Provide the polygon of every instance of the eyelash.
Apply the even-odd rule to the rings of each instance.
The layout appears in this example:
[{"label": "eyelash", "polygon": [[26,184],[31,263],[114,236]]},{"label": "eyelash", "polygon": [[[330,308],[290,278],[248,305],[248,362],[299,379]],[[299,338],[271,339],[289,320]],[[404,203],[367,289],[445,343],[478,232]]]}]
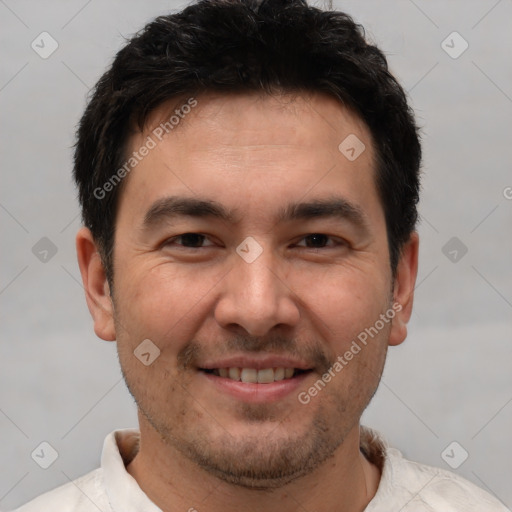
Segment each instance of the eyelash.
[{"label": "eyelash", "polygon": [[[321,233],[311,233],[307,235],[305,235],[299,240],[302,241],[309,237],[318,236],[324,237],[335,242],[335,246],[313,247],[309,247],[301,246],[302,248],[307,249],[316,249],[314,250],[323,249],[334,248],[340,246],[346,246],[348,245],[346,241],[340,238],[331,236]],[[188,235],[193,235],[199,237],[203,237],[203,239],[208,239],[207,235],[204,235],[200,233],[187,232],[173,237],[164,242],[164,246],[170,245],[176,240],[184,237]],[[183,245],[177,244],[184,249],[202,249],[214,246],[200,247],[188,247]]]}]

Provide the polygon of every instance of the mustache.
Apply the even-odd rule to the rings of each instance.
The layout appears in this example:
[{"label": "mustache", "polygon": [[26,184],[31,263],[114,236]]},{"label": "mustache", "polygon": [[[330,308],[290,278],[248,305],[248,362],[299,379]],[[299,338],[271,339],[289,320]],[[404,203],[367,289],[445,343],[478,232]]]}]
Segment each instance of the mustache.
[{"label": "mustache", "polygon": [[270,335],[263,338],[242,334],[233,337],[227,338],[221,342],[214,345],[210,342],[201,342],[193,340],[186,344],[177,354],[178,367],[183,370],[199,367],[199,362],[235,353],[245,352],[254,354],[258,353],[291,356],[305,361],[322,374],[327,372],[335,361],[335,356],[331,358],[327,355],[319,343],[299,342],[295,339],[276,334]]}]

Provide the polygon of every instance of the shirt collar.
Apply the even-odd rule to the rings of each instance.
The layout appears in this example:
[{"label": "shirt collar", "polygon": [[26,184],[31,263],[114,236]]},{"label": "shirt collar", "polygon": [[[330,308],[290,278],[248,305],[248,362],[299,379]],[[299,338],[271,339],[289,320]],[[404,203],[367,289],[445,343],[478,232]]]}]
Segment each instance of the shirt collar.
[{"label": "shirt collar", "polygon": [[[140,432],[136,429],[122,429],[111,432],[105,439],[101,458],[106,490],[113,512],[134,512],[142,510],[146,512],[162,512],[162,510],[154,504],[142,490],[135,479],[127,472],[126,467],[133,459],[137,453],[140,440]],[[391,478],[392,465],[386,460],[388,456],[388,447],[377,432],[362,426],[360,433],[360,447],[362,452],[369,461],[377,466],[382,474],[376,495],[366,510],[370,512],[372,502],[379,497],[388,490]]]},{"label": "shirt collar", "polygon": [[144,512],[162,512],[162,510],[153,503],[142,490],[135,479],[127,472],[126,467],[135,456],[138,450],[140,435],[139,429],[121,429],[110,433],[105,440],[101,460],[105,482],[106,491],[112,508],[114,512],[134,512],[144,510]]}]

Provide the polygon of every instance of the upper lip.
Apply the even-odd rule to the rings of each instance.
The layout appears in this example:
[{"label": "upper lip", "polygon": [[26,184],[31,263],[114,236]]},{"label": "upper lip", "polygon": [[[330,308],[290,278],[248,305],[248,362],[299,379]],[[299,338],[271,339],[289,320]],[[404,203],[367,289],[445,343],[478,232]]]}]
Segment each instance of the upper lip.
[{"label": "upper lip", "polygon": [[209,361],[199,365],[199,369],[206,369],[211,370],[221,368],[231,368],[233,367],[258,369],[256,370],[271,368],[280,368],[278,367],[306,370],[312,369],[312,367],[305,362],[291,357],[272,355],[269,354],[259,357],[243,355],[227,357],[226,358]]}]

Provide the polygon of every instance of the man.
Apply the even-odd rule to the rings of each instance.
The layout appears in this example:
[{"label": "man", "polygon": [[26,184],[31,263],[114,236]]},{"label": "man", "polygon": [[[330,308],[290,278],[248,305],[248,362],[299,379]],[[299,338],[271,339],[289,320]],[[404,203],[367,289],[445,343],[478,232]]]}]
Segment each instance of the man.
[{"label": "man", "polygon": [[180,13],[156,19],[124,47],[97,85],[79,126],[74,170],[85,224],[77,236],[78,261],[96,334],[107,342],[116,340],[123,376],[138,406],[139,430],[119,430],[106,437],[100,468],[19,508],[19,512],[150,511],[369,511],[505,511],[504,507],[488,494],[452,473],[407,461],[371,431],[360,426],[360,417],[377,389],[388,348],[404,342],[412,309],[418,259],[417,210],[421,150],[414,119],[402,89],[389,72],[382,52],[365,41],[361,30],[347,15],[310,8],[301,0],[280,1],[206,0],[190,6]]}]

